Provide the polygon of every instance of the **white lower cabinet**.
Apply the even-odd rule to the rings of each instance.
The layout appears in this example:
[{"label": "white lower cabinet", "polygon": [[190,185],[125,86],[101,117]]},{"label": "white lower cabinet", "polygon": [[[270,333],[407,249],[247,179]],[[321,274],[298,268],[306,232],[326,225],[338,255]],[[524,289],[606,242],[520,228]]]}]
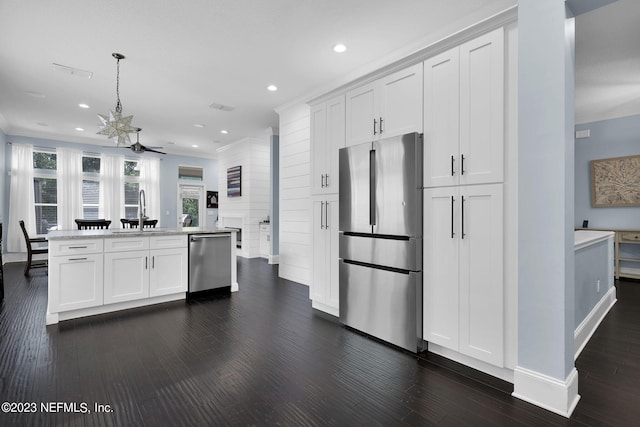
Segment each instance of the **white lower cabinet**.
[{"label": "white lower cabinet", "polygon": [[[188,260],[187,245],[187,236],[161,236],[137,237],[107,240],[104,257],[105,261],[104,303],[108,304],[177,293],[187,291],[187,264]],[[121,248],[140,248],[140,250],[122,251]]]},{"label": "white lower cabinet", "polygon": [[491,364],[502,367],[504,363],[504,343],[503,226],[503,184],[427,188],[424,193],[424,301],[423,328],[424,340]]},{"label": "white lower cabinet", "polygon": [[49,311],[55,313],[98,306],[103,304],[103,256],[100,247],[100,253],[76,255],[56,256],[50,256],[48,272],[49,280]]},{"label": "white lower cabinet", "polygon": [[312,200],[313,223],[313,262],[312,279],[310,293],[313,308],[323,311],[335,316],[339,315],[338,237],[338,194],[321,197],[317,197]]},{"label": "white lower cabinet", "polygon": [[188,286],[188,252],[185,240],[185,247],[162,249],[152,249],[150,252],[150,259],[149,296],[152,297],[177,293],[182,292],[187,292]]},{"label": "white lower cabinet", "polygon": [[104,253],[105,269],[104,294],[104,303],[108,304],[129,301],[149,297],[149,250],[145,251],[129,251],[109,253]]}]

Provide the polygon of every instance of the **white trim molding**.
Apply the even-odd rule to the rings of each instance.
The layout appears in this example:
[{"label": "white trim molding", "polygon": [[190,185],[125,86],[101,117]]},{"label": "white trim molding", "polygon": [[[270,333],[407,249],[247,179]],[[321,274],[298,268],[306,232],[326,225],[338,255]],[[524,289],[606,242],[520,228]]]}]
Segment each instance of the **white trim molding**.
[{"label": "white trim molding", "polygon": [[574,331],[574,348],[575,352],[574,356],[574,360],[576,360],[606,315],[617,301],[616,294],[616,289],[614,285],[609,290],[594,307],[588,315]]},{"label": "white trim molding", "polygon": [[513,396],[568,418],[570,417],[580,398],[578,391],[578,372],[575,366],[564,381],[521,367],[517,367],[514,372],[514,389]]}]

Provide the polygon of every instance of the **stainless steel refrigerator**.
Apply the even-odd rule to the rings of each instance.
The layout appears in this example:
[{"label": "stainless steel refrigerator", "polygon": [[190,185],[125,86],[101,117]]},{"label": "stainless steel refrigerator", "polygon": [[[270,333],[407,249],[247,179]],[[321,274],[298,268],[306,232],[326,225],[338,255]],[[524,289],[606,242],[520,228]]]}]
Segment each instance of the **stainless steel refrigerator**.
[{"label": "stainless steel refrigerator", "polygon": [[422,210],[423,142],[421,133],[410,133],[405,135],[339,149],[339,247],[340,319],[343,324],[395,345],[414,352],[422,351]]}]

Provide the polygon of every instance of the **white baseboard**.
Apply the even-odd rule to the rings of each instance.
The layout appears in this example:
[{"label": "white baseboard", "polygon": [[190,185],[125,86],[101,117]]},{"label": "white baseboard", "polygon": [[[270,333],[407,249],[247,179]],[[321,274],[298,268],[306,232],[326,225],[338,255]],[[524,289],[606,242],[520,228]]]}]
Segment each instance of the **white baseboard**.
[{"label": "white baseboard", "polygon": [[517,367],[514,372],[514,389],[513,396],[568,418],[570,417],[580,398],[578,391],[578,373],[574,367],[571,372],[564,381],[553,378],[537,372],[526,369],[527,368]]},{"label": "white baseboard", "polygon": [[268,258],[268,263],[271,264],[279,264],[279,255],[269,255]]},{"label": "white baseboard", "polygon": [[312,301],[312,308],[316,309],[336,317],[339,317],[339,309],[316,301]]},{"label": "white baseboard", "polygon": [[472,368],[487,374],[501,379],[510,383],[514,383],[514,374],[512,369],[495,366],[452,350],[433,343],[428,342],[428,351],[454,361],[461,364]]},{"label": "white baseboard", "polygon": [[614,285],[609,290],[594,307],[591,311],[575,330],[574,335],[574,360],[576,360],[606,315],[617,301],[616,296],[616,289]]}]

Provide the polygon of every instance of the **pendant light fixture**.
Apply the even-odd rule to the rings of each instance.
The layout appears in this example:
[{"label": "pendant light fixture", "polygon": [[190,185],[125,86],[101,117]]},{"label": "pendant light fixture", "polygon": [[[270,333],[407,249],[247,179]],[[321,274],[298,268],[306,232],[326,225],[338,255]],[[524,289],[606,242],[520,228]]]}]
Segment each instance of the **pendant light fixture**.
[{"label": "pendant light fixture", "polygon": [[116,87],[117,101],[115,111],[110,111],[108,117],[98,113],[98,117],[102,123],[101,130],[96,134],[105,135],[116,143],[116,146],[120,146],[120,144],[132,144],[128,133],[133,133],[137,132],[137,127],[131,126],[131,121],[133,116],[122,117],[122,106],[119,95],[119,69],[120,60],[125,58],[125,56],[119,53],[112,53],[112,55],[117,61],[117,70]]}]

